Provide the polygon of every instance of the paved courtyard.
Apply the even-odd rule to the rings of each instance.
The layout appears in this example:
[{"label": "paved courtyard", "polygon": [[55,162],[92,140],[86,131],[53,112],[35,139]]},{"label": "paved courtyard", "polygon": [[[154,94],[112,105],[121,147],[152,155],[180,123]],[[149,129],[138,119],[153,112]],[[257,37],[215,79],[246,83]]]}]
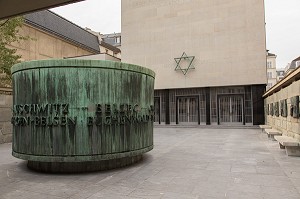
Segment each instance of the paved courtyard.
[{"label": "paved courtyard", "polygon": [[68,198],[73,199],[80,199],[87,198],[91,199],[102,198],[122,199],[167,198],[198,198],[213,199],[218,198],[280,199],[284,198],[293,199],[300,199],[300,158],[286,156],[284,150],[280,149],[277,143],[269,140],[259,129],[232,129],[178,128],[155,128],[155,148],[144,156],[144,160],[137,164],[124,168],[109,171],[80,174],[71,174],[65,175],[37,173],[27,169],[26,162],[15,158],[11,156],[11,144],[0,144],[0,198],[6,198],[39,199],[43,198],[56,199]]}]

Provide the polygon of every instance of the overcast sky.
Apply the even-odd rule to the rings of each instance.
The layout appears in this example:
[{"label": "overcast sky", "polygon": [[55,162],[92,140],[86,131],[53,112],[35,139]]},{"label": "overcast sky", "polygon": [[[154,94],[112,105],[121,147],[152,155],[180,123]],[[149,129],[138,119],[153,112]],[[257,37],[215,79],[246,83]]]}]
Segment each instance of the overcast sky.
[{"label": "overcast sky", "polygon": [[[300,56],[300,0],[265,0],[267,48],[272,53],[277,54],[277,68],[283,68],[294,59]],[[88,27],[95,31],[103,33],[121,32],[121,0],[87,0],[85,1],[56,8],[51,10],[84,28]]]},{"label": "overcast sky", "polygon": [[121,0],[86,0],[81,2],[70,4],[52,9],[51,10],[67,19],[84,28],[86,27],[90,28],[95,31],[103,33],[103,34],[117,32],[121,32]]}]

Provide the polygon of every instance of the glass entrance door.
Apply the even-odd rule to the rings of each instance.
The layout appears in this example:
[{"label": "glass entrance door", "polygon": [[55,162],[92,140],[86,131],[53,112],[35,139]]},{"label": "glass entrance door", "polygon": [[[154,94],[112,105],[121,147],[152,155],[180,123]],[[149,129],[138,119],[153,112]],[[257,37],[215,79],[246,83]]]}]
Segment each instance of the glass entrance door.
[{"label": "glass entrance door", "polygon": [[219,118],[220,124],[243,124],[243,100],[242,96],[237,96],[231,95],[233,96],[221,96],[219,99]]},{"label": "glass entrance door", "polygon": [[183,124],[198,124],[198,110],[199,112],[198,103],[198,98],[194,97],[181,97],[179,98],[178,99],[178,119],[178,123]]}]

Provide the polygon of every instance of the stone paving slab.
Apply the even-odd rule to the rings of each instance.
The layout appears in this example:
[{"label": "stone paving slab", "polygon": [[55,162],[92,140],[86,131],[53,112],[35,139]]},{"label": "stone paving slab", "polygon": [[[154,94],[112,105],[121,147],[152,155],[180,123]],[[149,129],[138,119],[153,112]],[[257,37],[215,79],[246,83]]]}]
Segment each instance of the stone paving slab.
[{"label": "stone paving slab", "polygon": [[17,159],[11,156],[11,144],[0,144],[0,199],[13,199],[17,198],[34,199],[46,198],[53,199],[96,199],[100,198],[125,199],[185,198],[214,199],[224,198],[237,199],[275,199],[279,198],[300,199],[300,157],[288,157],[283,149],[279,149],[278,143],[270,140],[258,129],[173,128],[160,128],[156,127],[154,133],[155,148],[145,155],[142,162],[128,167],[109,171],[80,174],[52,174],[38,173],[27,169],[25,161]]}]

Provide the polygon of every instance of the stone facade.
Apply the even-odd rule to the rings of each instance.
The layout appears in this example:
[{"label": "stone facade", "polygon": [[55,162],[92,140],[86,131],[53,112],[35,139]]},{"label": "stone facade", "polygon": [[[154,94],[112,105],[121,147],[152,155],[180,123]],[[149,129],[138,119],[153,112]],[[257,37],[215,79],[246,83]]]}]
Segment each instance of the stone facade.
[{"label": "stone facade", "polygon": [[[267,84],[266,73],[266,59],[264,5],[264,0],[229,0],[225,1],[215,0],[166,0],[162,1],[156,0],[122,0],[122,61],[148,67],[157,73],[155,87],[157,89],[164,89],[200,87],[227,86],[262,84]],[[195,69],[191,70],[184,76],[181,71],[175,71],[176,63],[174,59],[180,57],[184,52],[189,56],[195,56],[194,63]]]},{"label": "stone facade", "polygon": [[[265,96],[266,124],[267,124],[281,131],[286,135],[298,139],[300,142],[300,131],[299,106],[299,102],[293,100],[300,96],[300,82],[299,78],[300,74],[300,70],[299,69],[289,76],[286,77],[280,82],[267,92],[264,96]],[[287,103],[286,110],[286,115],[285,112],[285,107],[284,103]],[[285,84],[279,84],[283,82],[288,82]],[[297,107],[298,111],[292,111],[296,109]],[[298,103],[298,108],[296,103],[294,102]],[[292,105],[294,106],[292,109]],[[295,112],[295,114],[292,113]]]},{"label": "stone facade", "polygon": [[166,124],[211,125],[215,124],[222,125],[255,125],[264,123],[263,104],[263,95],[267,81],[266,64],[266,51],[264,5],[264,0],[228,0],[224,1],[216,0],[122,0],[122,62],[135,64],[150,68],[156,72],[155,87],[155,108],[158,124]]},{"label": "stone facade", "polygon": [[0,88],[0,131],[0,144],[8,142],[11,142],[12,138],[12,127],[10,122],[12,115],[11,109],[12,105],[12,90],[7,88]]},{"label": "stone facade", "polygon": [[94,54],[94,53],[88,50],[81,47],[75,45],[47,32],[38,29],[29,25],[25,24],[20,31],[22,35],[26,36],[30,36],[32,39],[18,43],[11,44],[11,47],[17,49],[17,54],[22,55],[21,61],[40,60],[55,58],[73,57],[78,56]]},{"label": "stone facade", "polygon": [[270,89],[273,86],[277,83],[277,79],[276,64],[276,57],[278,57],[274,54],[270,53],[268,53],[267,58],[267,82],[268,80],[266,90]]}]

